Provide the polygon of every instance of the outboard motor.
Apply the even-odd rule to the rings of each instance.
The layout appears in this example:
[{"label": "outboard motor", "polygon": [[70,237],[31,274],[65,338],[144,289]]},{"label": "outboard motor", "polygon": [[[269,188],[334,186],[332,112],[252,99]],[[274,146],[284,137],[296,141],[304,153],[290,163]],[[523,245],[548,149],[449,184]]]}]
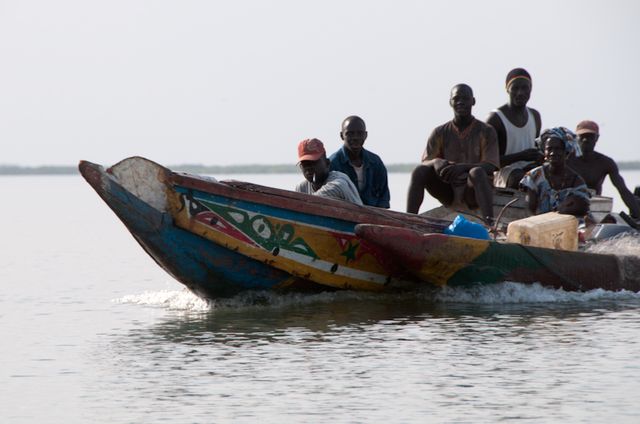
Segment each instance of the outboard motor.
[{"label": "outboard motor", "polygon": [[[625,233],[636,234],[640,234],[640,223],[635,220],[625,212],[621,211],[618,215],[622,220],[615,220],[608,222],[602,222],[596,225],[588,237],[588,241],[601,241]],[[640,186],[636,186],[633,193],[640,202]]]},{"label": "outboard motor", "polygon": [[631,233],[636,234],[640,232],[632,228],[628,225],[622,224],[616,224],[602,223],[596,225],[589,237],[589,241],[600,241],[614,237],[620,234],[627,233]]}]

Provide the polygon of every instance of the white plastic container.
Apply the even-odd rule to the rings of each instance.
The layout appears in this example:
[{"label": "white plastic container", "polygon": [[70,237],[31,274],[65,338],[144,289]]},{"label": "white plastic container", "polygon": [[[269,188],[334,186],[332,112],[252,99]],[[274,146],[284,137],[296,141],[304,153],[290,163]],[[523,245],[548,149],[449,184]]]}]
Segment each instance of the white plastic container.
[{"label": "white plastic container", "polygon": [[532,246],[563,250],[570,250],[575,251],[578,247],[578,221],[574,216],[561,214],[554,212],[550,212],[544,214],[532,216],[524,219],[513,221],[508,225],[507,234],[507,241],[528,246]]}]

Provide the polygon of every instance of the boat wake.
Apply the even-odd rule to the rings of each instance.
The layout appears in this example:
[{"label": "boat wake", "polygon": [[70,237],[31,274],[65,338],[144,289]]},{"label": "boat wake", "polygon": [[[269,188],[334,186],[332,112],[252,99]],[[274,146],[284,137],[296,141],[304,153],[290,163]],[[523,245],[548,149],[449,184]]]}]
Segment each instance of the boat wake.
[{"label": "boat wake", "polygon": [[209,301],[203,300],[188,290],[178,290],[147,291],[139,294],[126,295],[121,298],[112,300],[116,303],[133,304],[165,308],[169,310],[200,312],[206,312],[225,309],[233,309],[263,307],[288,307],[356,300],[379,299],[382,295],[374,293],[367,293],[346,291],[340,292],[327,292],[314,294],[298,293],[290,293],[284,294],[267,291],[247,291],[230,298],[226,298]]},{"label": "boat wake", "polygon": [[135,304],[148,306],[161,307],[171,310],[201,312],[206,312],[211,309],[208,302],[198,297],[186,289],[182,290],[172,290],[146,291],[142,293],[126,295],[121,298],[112,300],[116,303],[127,304]]},{"label": "boat wake", "polygon": [[591,253],[612,254],[619,256],[640,256],[640,233],[623,233],[611,238],[588,246],[586,251]]},{"label": "boat wake", "polygon": [[637,293],[623,290],[614,292],[601,289],[596,289],[586,292],[579,292],[567,291],[545,287],[539,284],[526,284],[515,282],[505,282],[491,285],[480,285],[473,287],[447,287],[433,293],[433,300],[438,302],[447,303],[492,304],[552,303],[566,303],[585,302],[605,300],[640,300],[640,292]]},{"label": "boat wake", "polygon": [[385,294],[344,291],[313,294],[290,293],[282,294],[265,291],[248,291],[231,298],[212,301],[205,301],[187,290],[173,290],[151,291],[123,296],[113,302],[124,304],[132,304],[163,308],[173,311],[204,313],[226,310],[265,308],[288,308],[315,304],[317,305],[344,302],[393,302],[410,303],[451,304],[488,305],[543,304],[583,303],[605,301],[640,301],[640,293],[622,290],[616,292],[599,289],[583,292],[572,292],[544,287],[539,284],[524,284],[516,282],[505,282],[489,285],[482,285],[467,287],[448,287],[440,289],[432,289],[411,293]]}]

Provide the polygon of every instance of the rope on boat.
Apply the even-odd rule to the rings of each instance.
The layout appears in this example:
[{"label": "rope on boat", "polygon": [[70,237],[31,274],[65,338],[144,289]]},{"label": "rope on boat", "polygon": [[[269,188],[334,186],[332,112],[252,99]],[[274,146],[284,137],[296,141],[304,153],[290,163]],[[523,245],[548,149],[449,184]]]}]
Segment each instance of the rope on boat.
[{"label": "rope on boat", "polygon": [[507,203],[500,211],[497,218],[496,219],[493,227],[491,232],[493,233],[494,241],[496,240],[497,236],[497,229],[501,218],[506,209],[519,200],[520,199],[516,198]]}]

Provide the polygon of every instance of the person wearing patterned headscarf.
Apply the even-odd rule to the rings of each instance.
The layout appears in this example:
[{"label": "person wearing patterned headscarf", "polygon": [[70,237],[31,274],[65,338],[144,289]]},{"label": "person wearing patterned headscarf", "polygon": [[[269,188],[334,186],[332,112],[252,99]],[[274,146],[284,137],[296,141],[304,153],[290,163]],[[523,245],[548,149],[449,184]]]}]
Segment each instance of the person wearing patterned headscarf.
[{"label": "person wearing patterned headscarf", "polygon": [[545,164],[527,172],[520,183],[520,187],[526,191],[526,200],[531,213],[538,214],[554,211],[579,217],[586,215],[589,210],[589,196],[585,182],[579,175],[566,165],[566,160],[569,154],[580,154],[579,147],[575,141],[575,135],[565,128],[557,127],[543,132],[539,139],[540,146],[544,149]]}]

